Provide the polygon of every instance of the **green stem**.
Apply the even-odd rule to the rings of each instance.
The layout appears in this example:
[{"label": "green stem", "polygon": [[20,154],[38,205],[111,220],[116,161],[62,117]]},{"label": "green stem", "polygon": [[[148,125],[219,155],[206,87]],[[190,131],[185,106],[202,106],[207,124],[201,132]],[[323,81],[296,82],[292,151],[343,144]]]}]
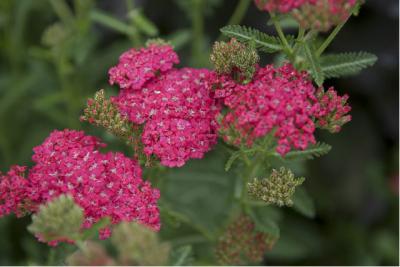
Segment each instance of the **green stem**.
[{"label": "green stem", "polygon": [[[249,5],[251,2],[251,0],[239,0],[239,1],[232,15],[229,19],[226,25],[233,25],[240,24],[248,9]],[[223,37],[223,35],[221,33],[217,40],[221,40]]]},{"label": "green stem", "polygon": [[289,58],[293,58],[293,52],[292,48],[288,42],[281,27],[274,14],[271,14],[271,18],[272,20],[276,30],[284,46],[284,49]]},{"label": "green stem", "polygon": [[203,1],[201,0],[192,0],[193,6],[191,20],[192,18],[192,30],[193,34],[192,43],[192,59],[196,62],[201,62],[203,57],[203,53],[202,55],[203,49],[204,31],[203,8]]},{"label": "green stem", "polygon": [[70,24],[74,19],[74,16],[67,3],[63,0],[49,0],[52,7],[56,13],[59,18],[66,24]]},{"label": "green stem", "polygon": [[47,266],[51,266],[55,265],[55,260],[56,252],[54,248],[50,248],[50,249],[47,261]]},{"label": "green stem", "polygon": [[317,56],[320,56],[330,44],[343,27],[347,21],[349,19],[346,19],[346,20],[335,27],[335,28],[323,43],[319,48],[316,53]]}]

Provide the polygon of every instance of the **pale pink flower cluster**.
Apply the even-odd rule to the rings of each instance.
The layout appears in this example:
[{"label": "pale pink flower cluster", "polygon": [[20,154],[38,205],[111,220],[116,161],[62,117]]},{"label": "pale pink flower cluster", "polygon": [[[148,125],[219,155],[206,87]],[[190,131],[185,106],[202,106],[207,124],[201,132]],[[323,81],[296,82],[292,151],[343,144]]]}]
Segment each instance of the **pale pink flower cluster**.
[{"label": "pale pink flower cluster", "polygon": [[[297,72],[289,63],[276,69],[272,65],[268,65],[258,70],[250,83],[244,85],[235,83],[226,76],[210,75],[210,81],[216,91],[215,96],[223,99],[224,104],[229,108],[227,113],[223,117],[221,121],[221,131],[224,135],[225,140],[236,145],[245,144],[251,146],[255,139],[263,137],[274,130],[274,135],[277,139],[277,146],[276,150],[279,154],[284,155],[294,148],[303,150],[316,142],[314,135],[316,126],[314,120],[325,117],[333,109],[324,107],[338,106],[337,101],[320,104],[314,87],[306,72]],[[347,113],[349,108],[342,110]]]},{"label": "pale pink flower cluster", "polygon": [[[191,158],[201,158],[217,142],[217,129],[216,116],[219,111],[211,92],[205,85],[205,78],[208,74],[209,70],[187,68],[177,69],[173,68],[157,75],[141,84],[141,88],[123,86],[118,96],[112,98],[112,102],[116,103],[121,113],[126,116],[133,123],[143,125],[142,141],[144,146],[144,153],[149,156],[156,155],[160,160],[162,165],[170,167],[180,167]],[[127,65],[123,69],[135,69],[139,66],[135,64],[131,66]],[[121,66],[121,62],[115,67],[111,69],[115,72]],[[168,62],[168,59],[159,58],[160,61]],[[148,56],[148,50],[143,50]],[[138,55],[140,59],[144,55]]]},{"label": "pale pink flower cluster", "polygon": [[336,14],[342,10],[345,5],[354,6],[358,0],[255,0],[256,5],[262,10],[272,12],[287,13],[291,11],[304,5],[313,5],[315,6],[322,2],[327,3],[332,14]]},{"label": "pale pink flower cluster", "polygon": [[[89,228],[104,217],[110,217],[114,224],[124,221],[137,221],[156,230],[160,229],[159,211],[157,205],[157,201],[160,195],[158,190],[152,188],[150,183],[141,179],[142,171],[137,162],[124,156],[120,153],[100,153],[97,148],[106,146],[93,136],[85,136],[83,132],[71,130],[59,131],[55,130],[40,146],[34,148],[33,161],[36,163],[29,172],[27,179],[22,178],[19,174],[20,169],[13,169],[2,182],[14,179],[18,182],[17,186],[10,184],[9,190],[18,189],[24,199],[16,195],[8,193],[1,195],[1,200],[8,203],[4,210],[8,213],[10,209],[15,212],[21,201],[28,203],[27,207],[31,212],[35,212],[39,206],[62,194],[72,195],[77,204],[83,208],[85,217],[83,228]],[[108,229],[104,229],[100,232],[101,238],[107,238],[110,233]],[[2,200],[6,197],[11,198]]]}]

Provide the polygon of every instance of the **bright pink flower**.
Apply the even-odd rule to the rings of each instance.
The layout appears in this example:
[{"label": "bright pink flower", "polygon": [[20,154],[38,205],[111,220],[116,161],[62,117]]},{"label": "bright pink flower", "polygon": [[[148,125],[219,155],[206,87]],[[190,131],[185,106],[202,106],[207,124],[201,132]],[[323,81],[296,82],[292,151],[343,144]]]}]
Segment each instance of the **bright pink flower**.
[{"label": "bright pink flower", "polygon": [[122,90],[118,96],[113,98],[122,114],[127,116],[132,123],[139,124],[144,124],[142,139],[144,146],[144,153],[149,156],[153,154],[160,158],[161,164],[170,167],[181,167],[189,158],[201,158],[217,141],[217,124],[215,120],[219,110],[210,90],[205,85],[205,78],[210,72],[204,69],[196,69],[184,68],[171,70],[147,82],[141,90]]},{"label": "bright pink flower", "polygon": [[271,65],[258,69],[251,83],[245,85],[229,82],[229,77],[219,77],[214,74],[209,76],[211,83],[215,90],[216,97],[222,98],[225,105],[229,108],[227,113],[222,117],[220,130],[223,134],[225,140],[235,145],[245,144],[251,146],[255,139],[263,137],[275,129],[274,135],[278,141],[276,151],[283,156],[293,148],[304,150],[311,144],[315,143],[314,131],[316,126],[314,122],[315,118],[324,118],[333,112],[340,117],[349,111],[349,107],[341,108],[337,104],[342,100],[334,97],[328,99],[328,103],[320,104],[314,87],[306,72],[297,72],[289,63],[276,69]]},{"label": "bright pink flower", "polygon": [[[87,136],[81,131],[68,130],[60,131],[55,130],[40,146],[34,148],[33,160],[36,164],[30,171],[27,179],[23,179],[19,174],[22,169],[12,169],[6,178],[1,181],[1,199],[6,201],[1,215],[17,210],[19,204],[26,200],[30,205],[26,207],[32,212],[36,212],[39,205],[44,204],[62,194],[70,194],[79,206],[83,207],[85,218],[82,228],[89,228],[104,217],[110,217],[112,222],[116,224],[122,221],[136,221],[157,230],[160,228],[159,211],[157,205],[157,201],[160,195],[158,190],[152,188],[150,183],[142,180],[142,170],[135,160],[126,157],[120,153],[101,153],[97,149],[105,146],[98,139],[92,136]],[[102,229],[101,237],[105,238],[110,235],[109,229]],[[11,181],[16,181],[14,185]],[[15,193],[10,191],[15,189]]]},{"label": "bright pink flower", "polygon": [[127,88],[135,90],[136,89],[141,89],[144,84],[158,74],[170,70],[173,66],[175,64],[179,63],[179,58],[170,45],[160,45],[150,44],[147,48],[135,49],[134,48],[124,53],[120,56],[118,65],[109,70],[110,80],[110,84],[118,84],[122,89]]},{"label": "bright pink flower", "polygon": [[24,210],[21,204],[25,200],[26,196],[27,180],[23,177],[27,167],[13,166],[7,174],[3,175],[0,172],[0,217],[13,213],[19,216],[23,215]]}]

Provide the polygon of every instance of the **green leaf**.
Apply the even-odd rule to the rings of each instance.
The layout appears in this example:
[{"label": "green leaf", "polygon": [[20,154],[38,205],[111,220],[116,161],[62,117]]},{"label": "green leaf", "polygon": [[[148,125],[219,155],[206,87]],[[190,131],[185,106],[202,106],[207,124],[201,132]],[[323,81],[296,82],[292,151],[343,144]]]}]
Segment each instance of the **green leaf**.
[{"label": "green leaf", "polygon": [[374,65],[377,60],[377,56],[373,54],[365,52],[352,52],[348,53],[332,54],[320,57],[322,72],[326,78],[332,78],[356,74],[363,69]]},{"label": "green leaf", "polygon": [[232,154],[228,160],[225,165],[225,171],[229,171],[233,164],[236,160],[237,159],[240,157],[241,153],[241,151],[237,151],[233,153]]},{"label": "green leaf", "polygon": [[157,26],[143,14],[142,10],[138,9],[136,9],[129,12],[128,15],[131,19],[134,25],[140,29],[145,34],[150,36],[154,36],[158,35],[159,32]]},{"label": "green leaf", "polygon": [[229,25],[219,29],[223,34],[229,37],[234,38],[242,42],[254,42],[255,46],[260,50],[267,53],[273,53],[282,50],[282,46],[279,39],[273,36],[267,35],[267,34],[252,28],[244,26],[238,25]]},{"label": "green leaf", "polygon": [[303,215],[310,218],[314,218],[316,213],[314,202],[307,192],[303,187],[299,187],[301,188],[297,188],[293,196],[293,203],[294,201],[293,209],[297,211]]},{"label": "green leaf", "polygon": [[322,85],[324,81],[324,78],[320,63],[315,50],[313,46],[311,44],[304,42],[303,47],[306,57],[310,69],[309,70],[314,80],[318,86]]},{"label": "green leaf", "polygon": [[193,259],[192,250],[192,246],[188,245],[184,246],[182,246],[173,251],[172,255],[171,256],[171,266],[187,266],[192,264]]},{"label": "green leaf", "polygon": [[248,215],[251,217],[255,224],[257,230],[270,235],[274,237],[275,238],[279,238],[280,236],[280,230],[278,225],[278,221],[282,218],[280,212],[273,207],[269,207],[265,206],[263,207],[254,207],[250,209],[247,210]]},{"label": "green leaf", "polygon": [[[330,151],[332,147],[329,144],[323,143],[318,142],[317,144],[311,146],[305,150],[292,151],[286,154],[284,157],[285,160],[302,158],[307,159],[313,159],[319,157],[320,157],[326,154]],[[280,157],[280,155],[279,154],[275,152],[273,156]]]},{"label": "green leaf", "polygon": [[103,25],[118,32],[128,35],[132,35],[134,33],[135,29],[123,22],[106,13],[99,10],[93,10],[90,15],[90,17],[93,21]]}]

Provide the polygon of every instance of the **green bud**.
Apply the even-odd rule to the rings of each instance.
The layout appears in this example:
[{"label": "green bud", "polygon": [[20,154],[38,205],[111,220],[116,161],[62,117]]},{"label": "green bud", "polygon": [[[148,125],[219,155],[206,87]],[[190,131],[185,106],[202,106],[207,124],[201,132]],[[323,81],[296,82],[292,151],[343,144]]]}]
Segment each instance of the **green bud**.
[{"label": "green bud", "polygon": [[118,251],[120,263],[124,265],[166,265],[168,261],[171,247],[169,243],[160,242],[157,233],[151,230],[147,227],[134,222],[130,223],[124,222],[118,225],[113,231],[111,241]]},{"label": "green bud", "polygon": [[291,170],[282,167],[278,170],[273,169],[270,177],[261,179],[254,178],[252,182],[248,183],[248,194],[256,199],[265,201],[269,204],[274,204],[280,206],[292,206],[293,202],[291,198],[295,192],[295,188],[300,185],[304,182],[305,178],[295,178]]},{"label": "green bud", "polygon": [[210,57],[211,62],[212,62],[217,73],[222,74],[228,74],[232,75],[234,79],[238,82],[243,83],[247,83],[251,81],[256,69],[256,65],[259,61],[259,55],[254,47],[243,44],[233,38],[228,42],[215,42],[212,53]]},{"label": "green bud", "polygon": [[36,236],[40,237],[43,241],[48,242],[60,240],[75,240],[79,237],[82,224],[84,220],[84,214],[82,208],[76,204],[71,196],[67,195],[62,195],[50,202],[40,206],[38,212],[32,216],[32,223],[27,229]]}]

